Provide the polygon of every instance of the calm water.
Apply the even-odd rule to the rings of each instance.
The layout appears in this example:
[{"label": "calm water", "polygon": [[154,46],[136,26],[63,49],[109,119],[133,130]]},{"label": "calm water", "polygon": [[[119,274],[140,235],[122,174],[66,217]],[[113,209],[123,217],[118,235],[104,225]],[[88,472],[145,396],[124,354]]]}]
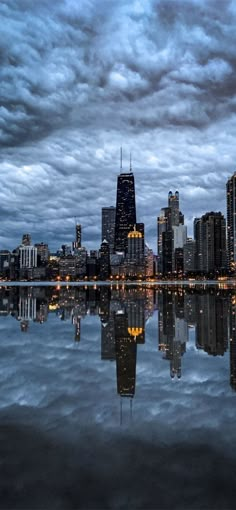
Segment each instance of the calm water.
[{"label": "calm water", "polygon": [[65,287],[0,287],[0,379],[1,387],[0,410],[0,508],[31,509],[235,509],[236,491],[236,290],[211,286],[181,287],[169,287]]}]

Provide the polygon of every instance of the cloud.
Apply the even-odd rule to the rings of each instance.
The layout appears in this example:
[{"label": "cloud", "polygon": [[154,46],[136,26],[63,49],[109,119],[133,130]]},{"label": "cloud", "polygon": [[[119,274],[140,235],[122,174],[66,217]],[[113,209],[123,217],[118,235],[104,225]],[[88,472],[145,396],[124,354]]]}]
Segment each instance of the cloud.
[{"label": "cloud", "polygon": [[[0,50],[1,59],[0,146],[2,204],[1,239],[2,247],[14,248],[22,234],[21,229],[31,231],[34,241],[45,240],[55,250],[63,239],[74,238],[72,217],[76,216],[82,224],[87,248],[97,248],[100,241],[99,226],[96,233],[85,229],[100,217],[101,206],[115,204],[120,145],[124,146],[124,165],[128,166],[128,154],[132,150],[137,192],[137,208],[140,221],[145,217],[147,241],[156,250],[155,225],[160,208],[166,205],[168,191],[173,187],[180,190],[181,208],[185,214],[191,232],[192,218],[205,213],[208,208],[225,211],[225,181],[234,170],[235,155],[236,74],[235,43],[235,10],[232,2],[161,0],[107,2],[60,0],[53,5],[47,0],[32,3],[27,0],[1,1],[0,10],[1,23]],[[188,198],[191,194],[195,195],[194,207]],[[15,222],[10,220],[15,211]],[[209,198],[206,202],[203,189]]]}]

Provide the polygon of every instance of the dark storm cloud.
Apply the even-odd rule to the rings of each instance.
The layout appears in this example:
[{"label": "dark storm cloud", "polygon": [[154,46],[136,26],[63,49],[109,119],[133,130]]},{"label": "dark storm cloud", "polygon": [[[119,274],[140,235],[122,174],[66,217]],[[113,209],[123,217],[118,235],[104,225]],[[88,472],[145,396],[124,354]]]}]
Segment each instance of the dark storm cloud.
[{"label": "dark storm cloud", "polygon": [[63,241],[72,240],[75,215],[84,227],[84,242],[90,247],[96,247],[100,241],[100,211],[102,206],[114,204],[120,144],[124,145],[124,167],[132,149],[136,179],[138,217],[146,223],[147,241],[156,248],[156,218],[160,208],[166,205],[168,189],[180,189],[181,206],[191,233],[192,218],[210,210],[225,210],[225,181],[234,170],[236,123],[236,79],[235,34],[236,12],[234,1],[164,0],[103,1],[87,0],[61,0],[53,4],[49,1],[13,0],[0,3],[1,29],[0,41],[1,83],[0,95],[1,201],[3,212],[1,219],[1,244],[12,248],[17,244],[23,230],[30,230],[35,241],[46,240],[54,249]]}]

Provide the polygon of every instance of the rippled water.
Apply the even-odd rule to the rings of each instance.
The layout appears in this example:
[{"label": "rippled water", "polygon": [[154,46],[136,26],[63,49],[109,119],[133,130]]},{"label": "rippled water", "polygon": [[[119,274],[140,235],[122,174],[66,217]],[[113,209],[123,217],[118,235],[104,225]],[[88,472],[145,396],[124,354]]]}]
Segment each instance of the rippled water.
[{"label": "rippled water", "polygon": [[208,286],[182,287],[173,285],[169,287],[102,286],[74,287],[0,287],[0,379],[1,387],[0,410],[0,508],[50,509],[54,508],[121,509],[200,509],[231,509],[235,508],[236,428],[235,412],[236,398],[236,293],[233,289]]}]

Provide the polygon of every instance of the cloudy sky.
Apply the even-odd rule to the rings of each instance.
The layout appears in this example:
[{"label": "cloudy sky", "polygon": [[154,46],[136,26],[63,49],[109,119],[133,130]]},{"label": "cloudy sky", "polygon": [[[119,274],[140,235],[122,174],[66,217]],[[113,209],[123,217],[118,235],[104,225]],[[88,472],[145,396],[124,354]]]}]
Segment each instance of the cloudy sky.
[{"label": "cloudy sky", "polygon": [[1,28],[0,39],[0,179],[0,249],[18,246],[23,232],[31,232],[33,242],[48,242],[52,250],[73,240],[75,219],[83,225],[83,244],[89,248],[97,248],[101,239],[101,210],[103,206],[115,205],[117,175],[119,171],[119,149],[123,145],[124,169],[129,168],[129,152],[132,151],[135,177],[138,220],[145,222],[147,243],[156,251],[156,218],[161,207],[166,206],[168,191],[178,189],[180,193],[180,204],[191,236],[193,218],[210,210],[225,212],[225,182],[235,169],[236,155],[236,30],[236,3],[231,0],[75,0],[1,0],[0,7]]}]

